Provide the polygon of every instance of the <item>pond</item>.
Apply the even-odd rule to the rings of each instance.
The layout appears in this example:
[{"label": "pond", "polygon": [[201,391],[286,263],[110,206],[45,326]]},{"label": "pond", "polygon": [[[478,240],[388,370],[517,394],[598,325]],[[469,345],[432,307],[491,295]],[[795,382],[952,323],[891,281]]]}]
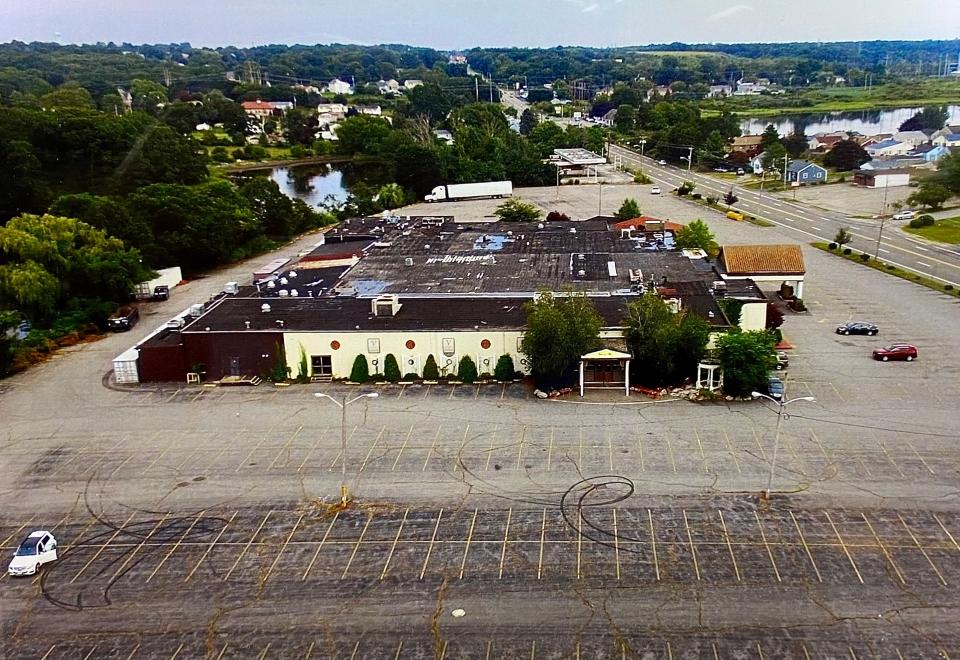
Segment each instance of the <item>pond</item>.
[{"label": "pond", "polygon": [[329,201],[342,202],[346,200],[349,193],[365,185],[375,188],[392,181],[392,170],[387,164],[369,163],[361,164],[349,163],[336,163],[274,168],[266,172],[266,176],[277,183],[281,191],[289,197],[301,199],[314,208],[319,208]]},{"label": "pond", "polygon": [[[916,107],[905,107],[886,109],[849,112],[805,113],[764,118],[752,118],[741,122],[741,129],[744,134],[761,134],[768,124],[773,124],[781,135],[789,135],[799,126],[807,136],[822,132],[843,131],[855,131],[864,135],[874,135],[880,133],[893,133],[898,131],[900,125],[921,109]],[[960,124],[960,105],[947,106],[948,124]]]}]

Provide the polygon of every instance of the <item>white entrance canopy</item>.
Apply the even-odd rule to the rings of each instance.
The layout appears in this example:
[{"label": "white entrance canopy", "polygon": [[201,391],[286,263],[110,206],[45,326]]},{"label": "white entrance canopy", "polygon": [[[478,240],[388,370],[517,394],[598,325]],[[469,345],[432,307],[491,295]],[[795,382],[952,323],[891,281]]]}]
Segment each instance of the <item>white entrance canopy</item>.
[{"label": "white entrance canopy", "polygon": [[622,352],[607,348],[604,348],[581,356],[579,373],[580,381],[580,396],[584,397],[585,381],[585,367],[588,362],[599,362],[603,363],[618,362],[624,369],[624,388],[626,397],[630,395],[630,374],[629,367],[632,356],[628,353]]},{"label": "white entrance canopy", "polygon": [[607,162],[605,157],[585,149],[578,148],[572,149],[555,149],[554,153],[565,165],[574,166],[585,166],[603,164]]}]

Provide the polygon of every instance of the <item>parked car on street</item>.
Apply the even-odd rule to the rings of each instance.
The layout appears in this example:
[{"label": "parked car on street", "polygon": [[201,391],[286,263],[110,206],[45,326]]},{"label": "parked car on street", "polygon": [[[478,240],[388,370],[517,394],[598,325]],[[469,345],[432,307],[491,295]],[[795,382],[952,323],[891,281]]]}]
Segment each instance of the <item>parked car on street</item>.
[{"label": "parked car on street", "polygon": [[658,186],[653,186],[650,191],[651,194],[656,195],[660,195],[661,193],[661,188]]},{"label": "parked car on street", "polygon": [[784,382],[778,377],[774,376],[770,376],[768,381],[767,392],[773,399],[781,400],[784,394]]},{"label": "parked car on street", "polygon": [[777,371],[781,371],[789,367],[789,359],[787,354],[783,351],[778,351],[776,355],[776,363],[775,367]]},{"label": "parked car on street", "polygon": [[903,343],[903,344],[898,343],[874,350],[872,354],[874,359],[883,361],[898,360],[911,361],[918,358],[918,352],[916,347],[912,345]]},{"label": "parked car on street", "polygon": [[8,567],[8,573],[12,576],[35,575],[42,565],[57,560],[57,543],[55,537],[47,530],[38,530],[29,534],[18,547]]},{"label": "parked car on street", "polygon": [[837,334],[848,335],[856,334],[863,335],[877,335],[879,331],[878,326],[872,323],[859,321],[845,323],[837,326],[836,331]]},{"label": "parked car on street", "polygon": [[662,159],[658,161],[658,165],[662,166],[666,166],[667,164],[668,163],[664,160]]},{"label": "parked car on street", "polygon": [[107,326],[109,330],[116,332],[130,330],[136,324],[139,319],[139,312],[136,306],[131,305],[127,305],[122,307],[107,319]]},{"label": "parked car on street", "polygon": [[913,219],[916,215],[916,211],[912,210],[908,210],[904,211],[900,211],[892,216],[893,220],[906,220]]}]

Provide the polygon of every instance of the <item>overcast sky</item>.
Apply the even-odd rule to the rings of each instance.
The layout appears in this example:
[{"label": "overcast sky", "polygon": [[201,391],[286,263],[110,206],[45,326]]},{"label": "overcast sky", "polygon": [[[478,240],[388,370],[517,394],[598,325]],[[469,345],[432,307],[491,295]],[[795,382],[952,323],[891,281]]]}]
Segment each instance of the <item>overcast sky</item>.
[{"label": "overcast sky", "polygon": [[189,42],[196,46],[249,45],[269,43],[400,43],[446,49],[467,48],[473,46],[528,46],[581,45],[610,46],[676,42],[825,41],[891,39],[950,39],[960,37],[960,0],[746,0],[415,0],[0,0],[0,43],[13,40],[73,43],[113,42],[150,43]]}]

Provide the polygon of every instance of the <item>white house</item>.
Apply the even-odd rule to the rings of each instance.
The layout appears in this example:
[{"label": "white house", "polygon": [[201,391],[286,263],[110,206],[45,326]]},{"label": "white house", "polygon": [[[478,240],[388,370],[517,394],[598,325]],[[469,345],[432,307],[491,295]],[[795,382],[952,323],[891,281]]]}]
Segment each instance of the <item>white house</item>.
[{"label": "white house", "polygon": [[898,142],[907,143],[913,146],[917,146],[929,142],[929,137],[921,131],[902,131],[894,134],[892,139]]},{"label": "white house", "polygon": [[331,115],[341,119],[345,116],[347,109],[347,105],[340,103],[320,103],[317,107],[318,114],[323,115]]},{"label": "white house", "polygon": [[334,94],[340,94],[349,95],[354,93],[353,85],[338,79],[332,79],[327,86],[327,91]]},{"label": "white house", "polygon": [[406,90],[412,90],[424,84],[422,80],[418,79],[409,79],[404,81],[403,86]]},{"label": "white house", "polygon": [[910,171],[907,169],[885,169],[879,170],[861,169],[854,172],[853,184],[863,186],[869,188],[884,188],[910,185]]},{"label": "white house", "polygon": [[893,139],[889,139],[875,144],[870,145],[865,149],[872,158],[899,156],[909,153],[914,146],[912,144],[899,142]]},{"label": "white house", "polygon": [[705,98],[716,98],[729,96],[733,94],[733,86],[724,84],[722,85],[711,85]]},{"label": "white house", "polygon": [[933,139],[932,142],[935,146],[956,147],[960,147],[960,133],[941,135]]},{"label": "white house", "polygon": [[377,105],[369,106],[358,106],[360,105],[354,107],[358,113],[358,114],[376,116],[382,116],[381,106]]}]

